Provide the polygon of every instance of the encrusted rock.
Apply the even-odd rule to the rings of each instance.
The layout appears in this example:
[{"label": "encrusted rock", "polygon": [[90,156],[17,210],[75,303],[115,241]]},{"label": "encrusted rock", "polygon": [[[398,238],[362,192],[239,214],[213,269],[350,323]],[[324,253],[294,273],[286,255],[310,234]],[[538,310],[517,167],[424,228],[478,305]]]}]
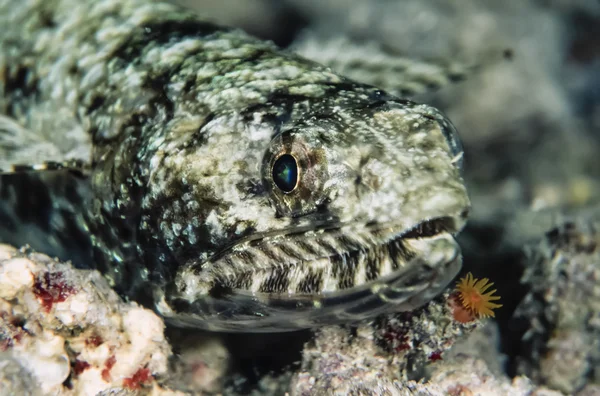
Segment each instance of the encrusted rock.
[{"label": "encrusted rock", "polygon": [[525,330],[522,340],[521,354],[517,358],[517,369],[519,373],[528,375],[535,381],[570,394],[579,391],[587,384],[596,385],[600,383],[600,302],[600,223],[587,218],[572,222],[567,222],[548,232],[543,240],[528,250],[529,263],[521,281],[531,289],[515,313],[516,323],[524,324]]},{"label": "encrusted rock", "polygon": [[[380,332],[373,333],[369,326],[360,326],[356,332],[339,327],[331,327],[321,330],[313,344],[305,348],[301,371],[292,380],[291,395],[376,395],[409,396],[415,395],[430,396],[508,395],[521,396],[561,396],[560,392],[536,385],[523,375],[510,380],[500,369],[501,359],[496,349],[497,333],[492,326],[479,327],[475,324],[466,326],[452,320],[444,305],[438,301],[431,304],[406,322],[407,336],[401,337],[402,343],[393,342],[381,347]],[[449,348],[464,331],[472,333],[466,338],[462,338],[459,345]],[[426,318],[431,309],[440,311]],[[485,349],[482,341],[486,336],[488,343]],[[438,348],[446,353],[431,353]],[[414,371],[420,364],[425,370]]]},{"label": "encrusted rock", "polygon": [[[132,390],[147,389],[159,394],[166,391],[157,382],[166,376],[171,349],[163,334],[164,322],[153,313],[133,303],[124,303],[110,288],[103,278],[95,271],[76,270],[69,264],[60,263],[44,255],[23,249],[19,251],[5,245],[0,245],[0,347],[5,358],[0,365],[0,377],[10,391],[38,384],[40,394],[91,394],[117,388]],[[18,382],[11,373],[20,371],[30,374],[32,380]]]},{"label": "encrusted rock", "polygon": [[444,353],[462,335],[474,329],[479,321],[474,321],[466,324],[456,321],[453,316],[452,297],[447,293],[418,310],[382,318],[377,323],[361,325],[356,329],[336,326],[324,328],[318,331],[315,340],[307,345],[303,353],[303,362],[300,370],[292,381],[291,395],[330,394],[382,394],[386,391],[401,395],[413,378],[422,378],[425,366],[444,358]]}]

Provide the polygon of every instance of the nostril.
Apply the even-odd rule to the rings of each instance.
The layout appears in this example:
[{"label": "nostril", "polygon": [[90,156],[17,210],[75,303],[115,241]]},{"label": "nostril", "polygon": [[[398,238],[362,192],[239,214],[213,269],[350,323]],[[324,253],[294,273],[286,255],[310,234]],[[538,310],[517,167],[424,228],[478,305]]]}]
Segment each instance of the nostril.
[{"label": "nostril", "polygon": [[381,188],[382,182],[380,177],[369,170],[365,169],[360,176],[356,178],[360,180],[360,185],[364,186],[371,190],[378,190]]},{"label": "nostril", "polygon": [[367,187],[372,190],[380,190],[384,182],[385,177],[393,177],[389,174],[390,170],[386,165],[379,161],[375,159],[370,159],[361,169],[357,179],[359,179],[361,184]]},{"label": "nostril", "polygon": [[450,154],[452,157],[452,162],[462,173],[464,160],[463,147],[456,128],[449,119],[444,116],[437,110],[429,109],[425,117],[436,121],[439,125],[442,133],[447,143],[450,150]]}]

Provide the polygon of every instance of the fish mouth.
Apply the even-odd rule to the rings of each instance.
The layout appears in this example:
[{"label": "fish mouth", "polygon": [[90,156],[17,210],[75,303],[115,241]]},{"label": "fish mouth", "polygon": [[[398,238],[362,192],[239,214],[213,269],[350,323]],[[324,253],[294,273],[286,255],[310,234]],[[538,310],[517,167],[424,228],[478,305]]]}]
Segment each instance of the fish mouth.
[{"label": "fish mouth", "polygon": [[[354,322],[371,318],[384,313],[412,310],[426,303],[440,293],[457,274],[461,266],[461,252],[454,235],[461,227],[453,217],[439,217],[422,222],[411,228],[400,231],[393,225],[344,226],[292,234],[275,235],[246,242],[243,249],[238,245],[232,246],[230,254],[217,258],[215,272],[219,274],[211,279],[211,288],[205,294],[192,296],[176,295],[156,306],[166,318],[177,325],[199,327],[214,331],[249,332],[262,332],[289,331],[329,324]],[[253,264],[264,263],[264,258],[281,264],[261,267]],[[305,259],[294,261],[298,256]]]}]

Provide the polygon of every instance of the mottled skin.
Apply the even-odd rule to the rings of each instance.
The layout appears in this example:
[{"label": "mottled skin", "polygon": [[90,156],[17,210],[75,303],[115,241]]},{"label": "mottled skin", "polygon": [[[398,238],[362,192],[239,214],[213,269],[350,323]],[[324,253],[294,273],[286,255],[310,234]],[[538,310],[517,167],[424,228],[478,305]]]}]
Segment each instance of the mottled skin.
[{"label": "mottled skin", "polygon": [[[91,196],[82,215],[94,248],[94,263],[123,295],[151,299],[160,313],[178,324],[226,331],[280,331],[364,319],[384,312],[411,309],[426,302],[447,285],[460,268],[460,251],[452,235],[464,226],[469,204],[460,173],[461,152],[453,126],[436,109],[396,98],[375,88],[350,81],[325,68],[235,30],[219,28],[173,6],[140,0],[0,1],[0,111],[29,129],[40,113],[54,112],[70,128],[81,133],[77,140],[89,151]],[[299,165],[299,185],[289,194],[275,186],[271,172],[273,162],[284,153],[293,155]]]}]

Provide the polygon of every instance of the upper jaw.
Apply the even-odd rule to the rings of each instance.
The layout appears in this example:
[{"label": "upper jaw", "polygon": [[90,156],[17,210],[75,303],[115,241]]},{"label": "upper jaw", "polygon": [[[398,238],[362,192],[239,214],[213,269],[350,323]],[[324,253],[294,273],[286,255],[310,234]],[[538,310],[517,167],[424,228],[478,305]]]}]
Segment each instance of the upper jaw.
[{"label": "upper jaw", "polygon": [[447,216],[423,221],[410,228],[393,223],[381,224],[329,224],[313,229],[294,229],[263,235],[257,234],[250,239],[234,244],[218,256],[213,256],[214,261],[204,268],[202,276],[204,282],[212,282],[216,279],[225,280],[235,278],[249,272],[269,271],[275,268],[290,267],[355,252],[372,250],[395,240],[417,240],[443,234],[453,235],[462,228],[464,220]]}]

